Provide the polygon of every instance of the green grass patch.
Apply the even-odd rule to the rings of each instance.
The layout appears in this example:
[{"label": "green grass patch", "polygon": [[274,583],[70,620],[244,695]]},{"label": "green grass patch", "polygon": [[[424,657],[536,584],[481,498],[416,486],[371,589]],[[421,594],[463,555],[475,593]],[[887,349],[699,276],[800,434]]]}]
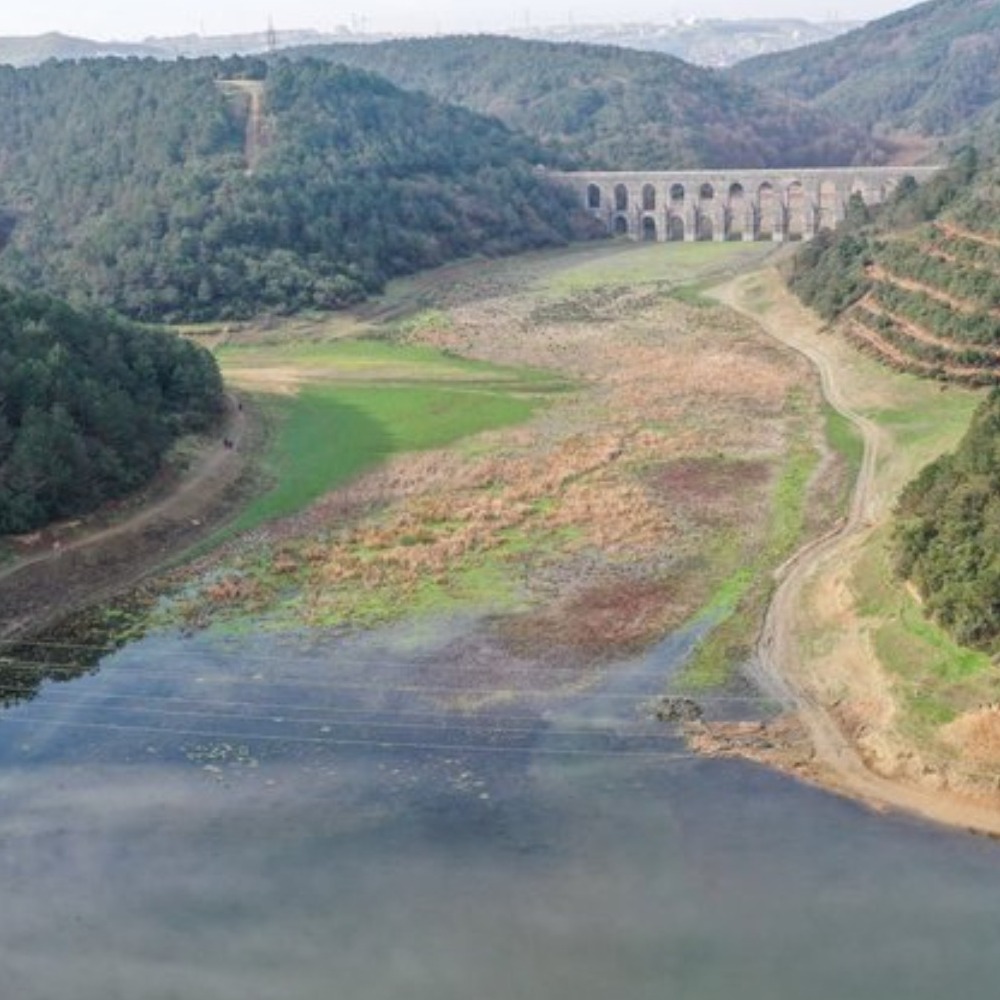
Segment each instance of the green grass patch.
[{"label": "green grass patch", "polygon": [[472,379],[499,382],[551,379],[551,375],[543,372],[503,367],[484,362],[449,355],[430,347],[364,339],[345,339],[310,343],[295,342],[265,345],[219,347],[216,353],[222,370],[255,369],[289,366],[306,370],[321,370],[326,377],[411,379],[419,380]]},{"label": "green grass patch", "polygon": [[334,385],[322,384],[304,387],[297,396],[277,399],[270,404],[278,417],[278,428],[263,468],[276,485],[251,503],[229,530],[241,532],[268,520],[292,513],[396,453],[440,447],[485,430],[514,424],[530,418],[539,401],[528,396],[428,386]]},{"label": "green grass patch", "polygon": [[[461,565],[451,568],[446,579],[440,580],[428,577],[415,588],[404,589],[390,585],[367,587],[342,587],[334,594],[328,594],[323,608],[308,618],[310,626],[366,628],[389,623],[404,616],[417,619],[480,608],[489,609],[491,613],[516,607],[521,597],[521,591],[509,570],[496,552],[470,559]],[[279,622],[283,627],[287,624],[301,624],[303,608],[297,599],[285,609],[288,622],[281,619],[282,609],[278,609]]]},{"label": "green grass patch", "polygon": [[920,604],[893,575],[888,530],[884,529],[877,534],[855,567],[851,582],[860,613],[871,625],[875,652],[884,668],[896,679],[903,713],[902,727],[922,739],[931,736],[937,727],[949,721],[959,713],[984,701],[996,700],[999,678],[990,657],[986,654],[960,646],[942,629],[926,617]]},{"label": "green grass patch", "polygon": [[982,398],[983,394],[959,388],[937,389],[925,380],[912,387],[915,391],[906,394],[898,407],[873,409],[865,414],[893,437],[894,450],[904,449],[912,454],[917,468],[955,446],[968,427],[974,410]]},{"label": "green grass patch", "polygon": [[558,269],[548,268],[541,262],[542,285],[551,293],[568,294],[612,284],[626,286],[661,283],[682,283],[689,279],[695,279],[707,266],[741,262],[761,253],[751,245],[721,242],[695,242],[691,243],[620,243],[607,245],[580,255],[578,260],[564,256],[560,257]]},{"label": "green grass patch", "polygon": [[676,300],[698,308],[708,308],[718,305],[715,301],[705,295],[704,290],[706,286],[702,284],[685,284],[671,290],[670,297]]},{"label": "green grass patch", "polygon": [[864,453],[864,443],[860,432],[853,422],[827,403],[824,403],[825,435],[829,445],[845,462],[849,471],[849,477],[851,484],[855,481],[862,465]]}]

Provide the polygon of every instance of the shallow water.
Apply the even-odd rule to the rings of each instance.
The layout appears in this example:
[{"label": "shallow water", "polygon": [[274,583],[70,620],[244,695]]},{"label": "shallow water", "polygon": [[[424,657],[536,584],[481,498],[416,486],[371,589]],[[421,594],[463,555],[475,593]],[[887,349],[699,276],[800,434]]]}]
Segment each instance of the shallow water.
[{"label": "shallow water", "polygon": [[694,637],[677,636],[643,661],[588,675],[503,656],[478,624],[456,620],[419,633],[399,629],[360,639],[153,637],[106,658],[99,672],[64,684],[46,682],[37,698],[0,713],[0,993],[20,1000],[190,998],[405,1000],[713,1000],[719,998],[912,1000],[994,996],[1000,976],[1000,845],[899,817],[884,817],[751,765],[693,759],[669,730],[647,720],[643,701],[657,692]]}]

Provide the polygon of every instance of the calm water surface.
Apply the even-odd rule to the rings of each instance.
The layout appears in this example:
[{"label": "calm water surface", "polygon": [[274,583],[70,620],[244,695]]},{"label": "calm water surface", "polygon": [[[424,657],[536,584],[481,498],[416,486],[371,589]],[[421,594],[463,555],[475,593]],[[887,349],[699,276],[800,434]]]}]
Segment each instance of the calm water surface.
[{"label": "calm water surface", "polygon": [[502,656],[484,629],[460,622],[418,634],[400,629],[361,639],[162,637],[147,639],[106,658],[96,674],[65,683],[46,682],[37,697],[0,713],[0,996],[28,1000],[279,1000],[732,1000],[951,1000],[997,997],[1000,975],[1000,845],[899,817],[884,817],[748,764],[693,760],[668,728],[646,721],[645,696],[658,691],[692,637],[671,639],[650,658],[580,681],[578,673]]}]

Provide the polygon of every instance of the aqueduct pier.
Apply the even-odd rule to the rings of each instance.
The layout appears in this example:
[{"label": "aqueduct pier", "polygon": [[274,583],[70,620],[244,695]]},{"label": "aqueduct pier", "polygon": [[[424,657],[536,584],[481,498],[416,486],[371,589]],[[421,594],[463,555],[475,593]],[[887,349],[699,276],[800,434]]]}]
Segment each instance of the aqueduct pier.
[{"label": "aqueduct pier", "polygon": [[573,188],[590,214],[614,234],[648,241],[743,240],[809,240],[823,228],[833,229],[845,217],[851,197],[856,194],[869,206],[883,202],[907,175],[921,182],[943,168],[933,167],[879,167],[811,169],[623,172],[603,171],[550,172],[548,176]]}]

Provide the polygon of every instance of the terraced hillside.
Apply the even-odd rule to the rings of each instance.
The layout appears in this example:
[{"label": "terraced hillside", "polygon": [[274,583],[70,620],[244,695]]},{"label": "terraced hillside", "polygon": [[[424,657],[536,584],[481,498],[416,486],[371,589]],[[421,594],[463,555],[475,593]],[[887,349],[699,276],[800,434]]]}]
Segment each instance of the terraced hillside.
[{"label": "terraced hillside", "polygon": [[845,330],[851,338],[896,366],[921,373],[976,382],[994,382],[1000,375],[1000,241],[987,233],[948,222],[927,224],[897,237],[875,241],[873,259],[865,267],[871,288],[845,316]]},{"label": "terraced hillside", "polygon": [[995,204],[1000,167],[991,162],[980,164],[977,156],[969,151],[948,170],[920,189],[909,184],[878,218],[870,219],[860,205],[842,231],[827,233],[798,255],[791,278],[792,287],[803,299],[836,324],[853,342],[899,369],[939,378],[986,384],[1000,381],[1000,204]]}]

